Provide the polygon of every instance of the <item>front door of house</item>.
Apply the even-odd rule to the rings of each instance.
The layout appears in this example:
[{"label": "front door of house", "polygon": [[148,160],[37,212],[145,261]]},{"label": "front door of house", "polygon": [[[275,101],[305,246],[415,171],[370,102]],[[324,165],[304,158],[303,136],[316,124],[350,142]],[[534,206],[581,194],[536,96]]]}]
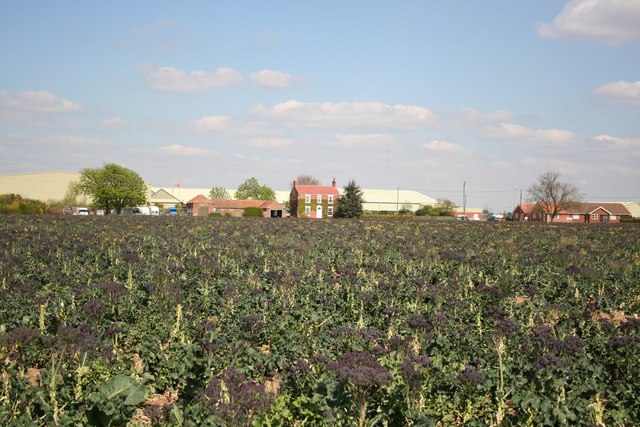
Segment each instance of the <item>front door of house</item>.
[{"label": "front door of house", "polygon": [[322,205],[317,205],[316,210],[316,218],[322,218],[323,212]]}]

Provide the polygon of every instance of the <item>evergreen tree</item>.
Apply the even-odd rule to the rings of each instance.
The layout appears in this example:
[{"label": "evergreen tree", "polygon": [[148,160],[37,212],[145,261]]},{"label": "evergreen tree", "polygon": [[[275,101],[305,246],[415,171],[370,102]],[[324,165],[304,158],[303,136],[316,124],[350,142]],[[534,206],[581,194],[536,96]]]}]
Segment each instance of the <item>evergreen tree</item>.
[{"label": "evergreen tree", "polygon": [[363,198],[363,192],[353,179],[344,188],[344,193],[340,196],[337,211],[335,216],[341,218],[358,218],[362,215],[364,199]]}]

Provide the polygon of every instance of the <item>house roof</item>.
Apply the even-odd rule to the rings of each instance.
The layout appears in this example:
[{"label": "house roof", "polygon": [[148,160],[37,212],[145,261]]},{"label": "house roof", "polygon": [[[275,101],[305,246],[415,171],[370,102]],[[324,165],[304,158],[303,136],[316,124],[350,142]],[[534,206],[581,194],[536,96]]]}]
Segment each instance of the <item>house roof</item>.
[{"label": "house roof", "polygon": [[590,214],[600,208],[604,209],[607,212],[612,215],[619,215],[623,216],[630,215],[629,211],[625,207],[622,203],[606,203],[588,202],[584,202],[577,206],[560,212],[566,214]]},{"label": "house roof", "polygon": [[213,207],[223,209],[244,209],[248,207],[257,207],[263,209],[273,209],[280,210],[285,208],[281,204],[273,200],[219,200],[221,199],[212,200],[201,194],[186,202],[190,204],[197,202],[206,202],[212,205]]},{"label": "house roof", "polygon": [[299,195],[335,195],[339,196],[340,194],[337,188],[331,185],[301,185],[295,184],[294,189],[297,190]]},{"label": "house roof", "polygon": [[523,203],[519,205],[519,206],[523,213],[528,214],[532,213],[535,209],[537,205],[535,204],[529,204]]}]

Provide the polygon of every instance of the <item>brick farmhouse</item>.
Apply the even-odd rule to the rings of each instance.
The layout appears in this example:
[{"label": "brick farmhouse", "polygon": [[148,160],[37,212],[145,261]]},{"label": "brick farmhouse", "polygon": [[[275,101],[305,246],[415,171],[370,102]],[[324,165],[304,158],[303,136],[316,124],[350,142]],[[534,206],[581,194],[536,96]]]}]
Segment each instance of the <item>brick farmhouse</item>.
[{"label": "brick farmhouse", "polygon": [[333,217],[337,209],[340,194],[336,186],[336,181],[334,177],[331,186],[323,185],[300,185],[296,180],[290,194],[290,214],[295,217],[314,218]]}]

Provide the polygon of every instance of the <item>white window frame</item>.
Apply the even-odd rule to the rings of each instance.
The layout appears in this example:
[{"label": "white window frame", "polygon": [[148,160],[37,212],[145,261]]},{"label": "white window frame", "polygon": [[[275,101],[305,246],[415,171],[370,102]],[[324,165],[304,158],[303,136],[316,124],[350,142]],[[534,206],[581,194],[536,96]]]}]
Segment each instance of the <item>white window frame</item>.
[{"label": "white window frame", "polygon": [[596,220],[599,219],[599,215],[597,214],[591,214],[591,219],[592,219]]},{"label": "white window frame", "polygon": [[308,217],[312,216],[311,215],[311,207],[309,206],[305,206],[305,215]]},{"label": "white window frame", "polygon": [[580,217],[580,215],[578,214],[573,214],[573,219],[579,219]]},{"label": "white window frame", "polygon": [[334,202],[334,196],[332,195],[328,195],[328,202],[329,204],[333,204]]},{"label": "white window frame", "polygon": [[333,206],[328,206],[327,211],[327,216],[332,217],[333,215]]},{"label": "white window frame", "polygon": [[310,204],[311,202],[311,195],[305,195],[305,202],[306,204]]},{"label": "white window frame", "polygon": [[610,220],[617,220],[617,219],[616,215],[610,215]]},{"label": "white window frame", "polygon": [[322,203],[322,195],[318,194],[317,197],[317,203]]}]

